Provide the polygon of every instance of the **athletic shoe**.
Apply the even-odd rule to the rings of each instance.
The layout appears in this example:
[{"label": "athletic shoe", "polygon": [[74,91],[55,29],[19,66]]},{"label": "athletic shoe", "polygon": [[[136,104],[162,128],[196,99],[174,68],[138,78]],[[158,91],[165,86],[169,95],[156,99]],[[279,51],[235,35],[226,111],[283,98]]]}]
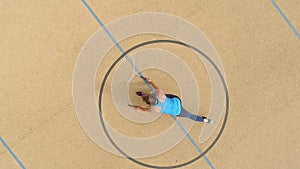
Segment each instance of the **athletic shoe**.
[{"label": "athletic shoe", "polygon": [[206,123],[212,124],[214,122],[210,119],[204,118],[203,122]]}]

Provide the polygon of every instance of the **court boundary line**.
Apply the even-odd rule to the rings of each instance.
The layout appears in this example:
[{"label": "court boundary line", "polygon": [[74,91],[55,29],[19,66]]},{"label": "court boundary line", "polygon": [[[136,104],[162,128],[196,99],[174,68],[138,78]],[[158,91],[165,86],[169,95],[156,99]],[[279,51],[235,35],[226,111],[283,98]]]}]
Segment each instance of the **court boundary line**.
[{"label": "court boundary line", "polygon": [[300,35],[299,33],[289,20],[278,5],[277,4],[275,1],[276,0],[271,0],[271,1],[273,5],[285,21],[295,34],[298,38],[300,41]]},{"label": "court boundary line", "polygon": [[15,160],[20,166],[22,169],[26,169],[26,168],[23,164],[11,149],[3,139],[0,135],[0,141],[2,144],[7,150]]}]

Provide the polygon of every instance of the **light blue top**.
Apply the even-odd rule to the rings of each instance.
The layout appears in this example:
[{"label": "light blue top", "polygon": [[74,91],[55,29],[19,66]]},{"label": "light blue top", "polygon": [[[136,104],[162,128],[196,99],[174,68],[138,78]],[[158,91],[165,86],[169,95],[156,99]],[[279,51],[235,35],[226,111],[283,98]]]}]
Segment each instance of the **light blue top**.
[{"label": "light blue top", "polygon": [[158,98],[158,103],[152,106],[156,106],[161,108],[160,112],[163,114],[170,114],[168,115],[176,116],[180,114],[181,108],[181,103],[179,99],[175,97],[174,98],[170,98],[166,97],[165,102],[161,102]]}]

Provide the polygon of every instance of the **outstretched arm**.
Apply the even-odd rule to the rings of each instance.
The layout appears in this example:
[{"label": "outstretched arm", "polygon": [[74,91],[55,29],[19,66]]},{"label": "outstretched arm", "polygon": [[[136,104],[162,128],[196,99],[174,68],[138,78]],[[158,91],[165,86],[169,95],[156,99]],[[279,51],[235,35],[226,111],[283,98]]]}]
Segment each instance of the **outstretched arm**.
[{"label": "outstretched arm", "polygon": [[145,108],[139,106],[135,106],[134,108],[135,110],[140,112],[143,111],[149,111],[151,107],[150,106]]},{"label": "outstretched arm", "polygon": [[147,82],[155,89],[159,89],[153,82],[150,78],[146,78]]}]

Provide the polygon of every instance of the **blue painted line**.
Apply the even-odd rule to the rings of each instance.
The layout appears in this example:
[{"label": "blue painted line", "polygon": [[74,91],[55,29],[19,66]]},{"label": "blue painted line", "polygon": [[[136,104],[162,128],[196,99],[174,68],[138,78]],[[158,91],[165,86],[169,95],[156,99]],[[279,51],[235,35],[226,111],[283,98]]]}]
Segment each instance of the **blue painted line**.
[{"label": "blue painted line", "polygon": [[1,136],[0,139],[1,142],[4,146],[9,152],[16,161],[20,166],[22,169],[27,169],[25,167],[15,154],[13,152],[2,138]]},{"label": "blue painted line", "polygon": [[[176,118],[177,117],[172,116],[173,119],[184,133],[189,140],[201,155],[203,152],[199,147],[194,141],[189,134],[179,122]],[[205,154],[203,157],[208,164],[212,169],[216,169],[215,168],[208,158],[207,158]]]},{"label": "blue painted line", "polygon": [[276,3],[275,0],[271,0],[272,3],[280,14],[284,19],[292,30],[296,35],[300,41],[300,35],[293,25],[292,24],[285,15]]},{"label": "blue painted line", "polygon": [[[124,50],[123,49],[119,44],[108,30],[103,23],[98,17],[92,9],[87,3],[85,0],[82,0],[82,1],[86,7],[102,28],[113,42],[117,47],[122,54],[124,53]],[[143,75],[132,61],[128,56],[127,54],[125,57],[130,64],[131,64],[135,71],[139,76],[143,76]],[[151,91],[154,93],[155,93],[153,87],[149,84],[147,82],[144,78],[143,80]]]},{"label": "blue painted line", "polygon": [[[113,42],[117,47],[121,53],[124,53],[124,51],[122,48],[112,35],[108,30],[103,23],[98,17],[92,9],[87,3],[85,0],[82,0],[82,1],[86,7],[102,28]],[[173,119],[182,131],[188,138],[190,141],[200,154],[204,153],[202,151],[197,145],[191,137],[176,118],[173,115],[172,117]],[[126,55],[126,58],[134,68],[136,72],[138,75],[143,77],[142,73],[139,70],[136,65],[132,62],[130,58]],[[208,164],[212,169],[215,169],[211,162],[208,159],[204,154],[204,158]],[[153,88],[146,80],[142,78],[151,91],[155,93]]]}]

